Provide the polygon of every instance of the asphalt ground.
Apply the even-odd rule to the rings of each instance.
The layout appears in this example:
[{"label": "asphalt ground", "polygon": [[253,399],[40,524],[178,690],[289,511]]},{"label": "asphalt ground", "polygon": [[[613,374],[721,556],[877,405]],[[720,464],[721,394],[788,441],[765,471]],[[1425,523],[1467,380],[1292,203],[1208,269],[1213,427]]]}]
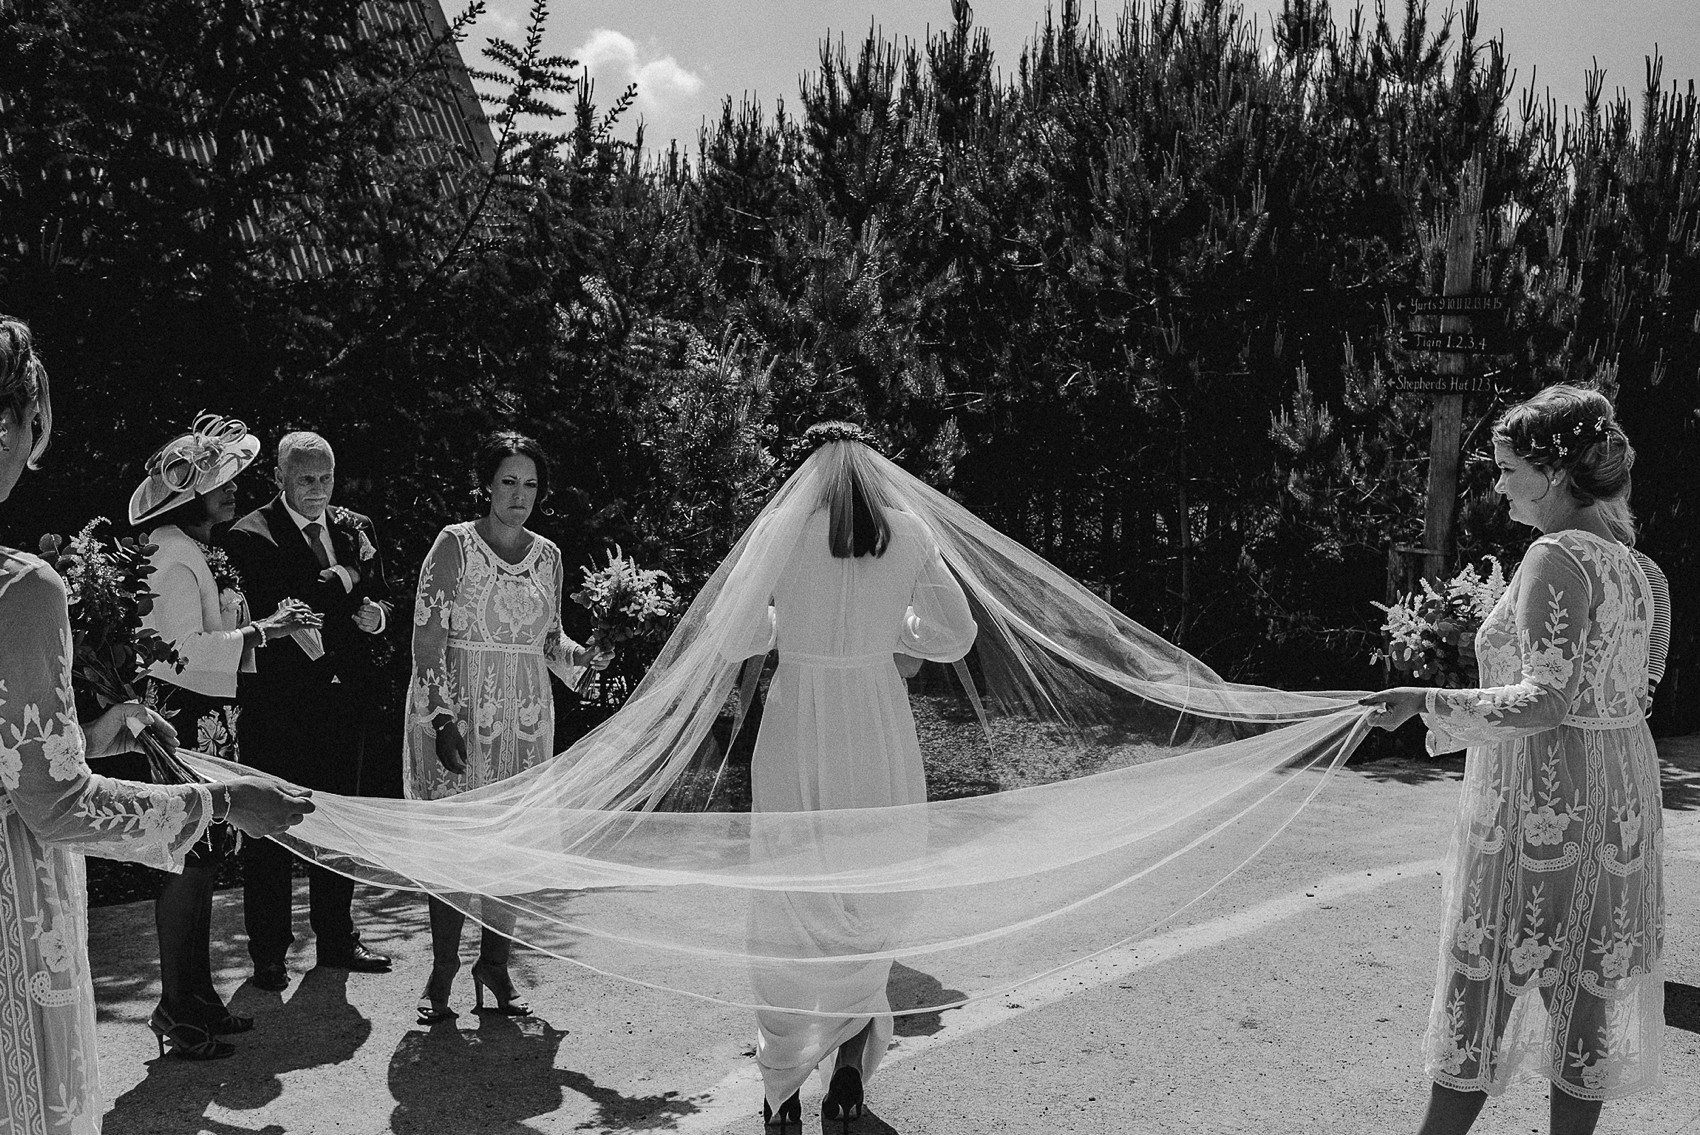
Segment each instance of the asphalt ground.
[{"label": "asphalt ground", "polygon": [[[869,1089],[870,1114],[848,1128],[857,1135],[976,1132],[1285,1133],[1413,1132],[1428,1091],[1419,1060],[1437,953],[1440,871],[1462,762],[1390,759],[1345,768],[1277,844],[1207,900],[1152,937],[1000,999],[899,1022],[897,1042]],[[412,1011],[430,961],[424,901],[408,893],[361,890],[356,917],[369,944],[397,959],[385,976],[313,968],[310,939],[291,955],[291,987],[279,996],[249,986],[238,891],[220,892],[214,915],[215,964],[234,1009],[259,1019],[231,1059],[200,1064],[158,1055],[145,1021],[158,996],[151,902],[94,909],[90,933],[109,1135],[317,1135],[511,1135],[578,1132],[762,1132],[750,1015],[620,983],[538,954],[516,953],[514,972],[537,1014],[521,1020],[474,1014],[464,970],[455,992],[458,1021],[426,1029]],[[1663,1089],[1605,1106],[1600,1135],[1700,1135],[1700,735],[1661,741],[1667,809],[1667,1022]],[[1529,1083],[1490,1103],[1475,1131],[1488,1135],[1547,1131],[1545,1088]],[[803,1089],[805,1132],[821,1132],[818,1080]],[[298,933],[305,933],[305,895],[299,896]]]}]

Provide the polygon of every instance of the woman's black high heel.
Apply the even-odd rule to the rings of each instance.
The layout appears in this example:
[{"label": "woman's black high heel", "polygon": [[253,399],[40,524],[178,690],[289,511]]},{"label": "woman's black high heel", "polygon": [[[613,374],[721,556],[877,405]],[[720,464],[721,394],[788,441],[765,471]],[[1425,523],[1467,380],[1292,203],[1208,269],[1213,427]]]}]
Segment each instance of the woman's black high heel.
[{"label": "woman's black high heel", "polygon": [[458,1018],[458,1013],[448,1005],[448,998],[454,975],[459,968],[457,963],[451,967],[434,965],[416,1009],[418,1024],[433,1025]]},{"label": "woman's black high heel", "polygon": [[161,1008],[156,1008],[147,1023],[155,1035],[161,1058],[165,1055],[168,1048],[173,1055],[183,1059],[200,1061],[220,1059],[232,1056],[236,1050],[234,1045],[216,1040],[210,1030],[198,1025],[176,1022]]},{"label": "woman's black high heel", "polygon": [[769,1127],[778,1127],[782,1133],[788,1124],[795,1124],[801,1132],[801,1118],[800,1092],[796,1092],[781,1104],[777,1113],[772,1112],[771,1105],[763,1098],[763,1114],[764,1124]]},{"label": "woman's black high heel", "polygon": [[[471,975],[475,989],[476,1010],[480,1012],[492,1012],[511,1017],[530,1016],[532,1011],[528,1003],[518,1000],[509,975],[504,970],[498,975],[484,970],[485,963],[481,960],[471,967]],[[496,1004],[487,1010],[484,1004],[484,991],[487,986],[490,990]]]},{"label": "woman's black high heel", "polygon": [[207,1031],[215,1035],[230,1035],[248,1032],[254,1028],[255,1022],[254,1018],[233,1013],[221,1002],[198,995],[193,995],[195,1000],[217,1015],[206,1022]]},{"label": "woman's black high heel", "polygon": [[865,1114],[863,1085],[859,1069],[852,1065],[842,1065],[834,1073],[822,1105],[822,1121],[839,1120],[843,1131],[848,1131],[848,1126],[852,1118],[860,1119]]}]

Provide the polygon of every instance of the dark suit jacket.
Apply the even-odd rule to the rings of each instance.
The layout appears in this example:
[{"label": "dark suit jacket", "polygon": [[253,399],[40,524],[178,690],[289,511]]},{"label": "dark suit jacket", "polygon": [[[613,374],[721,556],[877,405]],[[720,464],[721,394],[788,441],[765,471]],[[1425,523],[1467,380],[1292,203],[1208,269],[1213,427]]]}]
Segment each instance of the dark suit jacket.
[{"label": "dark suit jacket", "polygon": [[[357,780],[367,716],[371,712],[377,672],[388,656],[396,619],[375,525],[369,517],[333,506],[324,515],[339,565],[359,571],[360,579],[352,591],[346,591],[340,579],[322,580],[316,556],[279,497],[237,521],[226,534],[223,545],[240,574],[253,617],[265,618],[287,598],[299,599],[324,616],[322,635],[326,655],[312,661],[295,641],[279,638],[255,654],[255,672],[239,678],[243,760],[311,787],[350,792]],[[371,636],[355,627],[352,617],[367,597],[390,608],[390,617],[383,633]]]}]

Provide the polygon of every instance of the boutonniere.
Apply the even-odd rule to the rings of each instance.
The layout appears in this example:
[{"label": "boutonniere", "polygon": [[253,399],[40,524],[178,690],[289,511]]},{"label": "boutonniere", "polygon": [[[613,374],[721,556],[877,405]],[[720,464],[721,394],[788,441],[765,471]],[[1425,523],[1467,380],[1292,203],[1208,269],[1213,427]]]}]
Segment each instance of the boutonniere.
[{"label": "boutonniere", "polygon": [[358,559],[363,562],[373,559],[376,555],[376,549],[363,528],[357,530],[358,552]]},{"label": "boutonniere", "polygon": [[351,511],[340,506],[331,506],[328,510],[331,521],[336,525],[358,529],[358,525],[354,515]]}]

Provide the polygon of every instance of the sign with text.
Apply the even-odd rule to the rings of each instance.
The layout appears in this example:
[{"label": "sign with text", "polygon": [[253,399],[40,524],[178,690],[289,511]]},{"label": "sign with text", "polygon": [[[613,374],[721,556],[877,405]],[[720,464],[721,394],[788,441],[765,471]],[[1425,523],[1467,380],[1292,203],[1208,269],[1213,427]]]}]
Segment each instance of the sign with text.
[{"label": "sign with text", "polygon": [[1393,377],[1390,381],[1390,388],[1399,393],[1447,394],[1491,393],[1493,389],[1491,378],[1486,375],[1446,375],[1429,373]]},{"label": "sign with text", "polygon": [[1406,331],[1400,334],[1400,344],[1408,350],[1458,354],[1480,354],[1493,353],[1495,349],[1487,336],[1473,333],[1461,332],[1430,332]]},{"label": "sign with text", "polygon": [[1406,297],[1396,302],[1395,310],[1401,314],[1412,316],[1459,316],[1504,315],[1510,306],[1503,295],[1473,294],[1474,295]]}]

